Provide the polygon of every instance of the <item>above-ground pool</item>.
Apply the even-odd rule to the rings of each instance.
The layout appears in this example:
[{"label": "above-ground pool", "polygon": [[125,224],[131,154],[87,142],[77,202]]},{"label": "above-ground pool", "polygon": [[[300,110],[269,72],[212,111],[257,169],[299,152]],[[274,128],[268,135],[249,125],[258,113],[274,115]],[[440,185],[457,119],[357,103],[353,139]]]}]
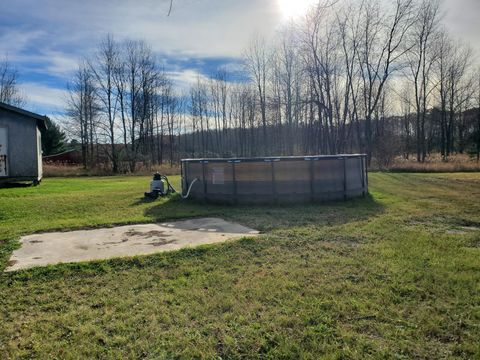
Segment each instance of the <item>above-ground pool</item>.
[{"label": "above-ground pool", "polygon": [[267,157],[249,158],[217,158],[181,159],[182,183],[182,188],[184,195],[191,186],[189,197],[194,199],[217,203],[264,203],[307,202],[324,201],[346,199],[365,195],[368,191],[368,180],[366,166],[366,155],[362,154],[312,156]]}]

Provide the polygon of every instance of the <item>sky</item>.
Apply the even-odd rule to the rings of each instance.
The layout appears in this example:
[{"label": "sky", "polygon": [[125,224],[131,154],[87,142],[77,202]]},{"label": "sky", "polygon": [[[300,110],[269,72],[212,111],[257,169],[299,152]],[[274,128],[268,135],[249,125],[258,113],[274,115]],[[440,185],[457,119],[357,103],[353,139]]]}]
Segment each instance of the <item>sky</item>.
[{"label": "sky", "polygon": [[[22,91],[26,99],[25,107],[29,110],[54,117],[64,112],[67,85],[82,59],[91,55],[101,40],[108,34],[112,34],[116,40],[131,39],[143,39],[148,43],[161,63],[179,88],[185,88],[199,76],[207,76],[220,66],[225,66],[231,74],[241,72],[241,55],[254,36],[259,35],[269,40],[291,16],[299,16],[315,0],[174,0],[171,15],[167,16],[171,0],[0,0],[0,58],[7,57],[17,70]],[[444,22],[452,35],[469,43],[480,55],[480,0],[444,0]]]}]

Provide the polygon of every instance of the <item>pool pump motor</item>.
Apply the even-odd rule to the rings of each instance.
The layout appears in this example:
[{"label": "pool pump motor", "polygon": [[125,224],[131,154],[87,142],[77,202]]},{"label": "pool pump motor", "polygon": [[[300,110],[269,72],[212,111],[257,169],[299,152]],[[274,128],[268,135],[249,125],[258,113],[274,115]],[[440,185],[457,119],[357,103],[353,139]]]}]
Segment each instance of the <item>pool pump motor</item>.
[{"label": "pool pump motor", "polygon": [[153,175],[153,179],[150,183],[150,192],[145,192],[145,197],[156,199],[160,196],[165,196],[171,193],[175,193],[175,189],[171,185],[167,177],[157,172]]}]

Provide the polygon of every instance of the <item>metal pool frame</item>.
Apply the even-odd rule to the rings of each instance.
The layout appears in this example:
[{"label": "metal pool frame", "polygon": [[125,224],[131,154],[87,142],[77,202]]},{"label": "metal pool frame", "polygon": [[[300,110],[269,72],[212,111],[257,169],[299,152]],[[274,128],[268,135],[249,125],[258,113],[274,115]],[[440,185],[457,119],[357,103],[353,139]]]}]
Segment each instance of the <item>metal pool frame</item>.
[{"label": "metal pool frame", "polygon": [[261,157],[245,158],[211,158],[181,159],[182,189],[185,194],[194,179],[199,179],[192,185],[190,196],[195,199],[216,203],[240,204],[245,203],[295,203],[340,200],[362,196],[368,193],[368,182],[366,154],[341,154],[337,155]]}]

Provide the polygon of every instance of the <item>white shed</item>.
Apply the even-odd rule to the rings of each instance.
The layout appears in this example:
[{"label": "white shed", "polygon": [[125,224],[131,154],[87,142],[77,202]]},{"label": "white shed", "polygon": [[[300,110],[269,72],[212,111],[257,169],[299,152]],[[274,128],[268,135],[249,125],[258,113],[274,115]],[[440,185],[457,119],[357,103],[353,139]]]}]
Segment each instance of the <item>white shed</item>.
[{"label": "white shed", "polygon": [[0,183],[22,181],[31,181],[36,185],[42,180],[42,155],[41,130],[46,129],[46,116],[42,116],[11,105],[0,102]]}]

